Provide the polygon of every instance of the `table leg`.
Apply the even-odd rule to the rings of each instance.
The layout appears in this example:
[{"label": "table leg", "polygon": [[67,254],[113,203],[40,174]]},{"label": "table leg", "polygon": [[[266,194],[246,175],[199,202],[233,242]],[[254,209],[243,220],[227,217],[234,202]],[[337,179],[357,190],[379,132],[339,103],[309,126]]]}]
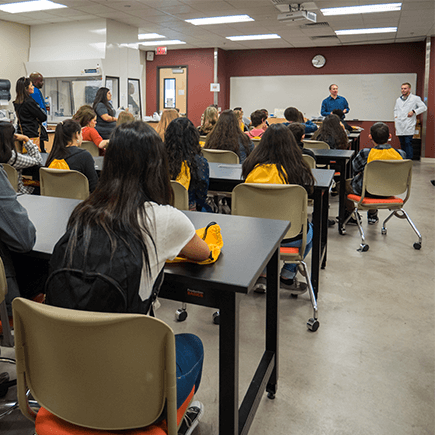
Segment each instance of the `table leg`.
[{"label": "table leg", "polygon": [[341,235],[344,235],[343,226],[344,219],[345,213],[345,198],[346,168],[346,159],[338,159],[337,162],[339,168],[340,174],[340,178],[339,201],[339,215],[338,230]]},{"label": "table leg", "polygon": [[[317,299],[319,280],[320,264],[322,252],[321,242],[322,238],[322,227],[326,232],[328,227],[327,225],[328,203],[325,209],[323,209],[324,205],[322,202],[322,190],[315,187],[313,196],[314,201],[312,218],[313,230],[313,243],[311,253],[311,280],[314,292]],[[326,224],[322,224],[322,215],[326,214]]]},{"label": "table leg", "polygon": [[[321,267],[323,270],[326,266],[327,256],[327,250],[328,228],[328,223],[329,201],[329,189],[325,189],[322,193],[322,199],[321,197],[322,205],[322,215],[321,220],[322,218],[321,245]],[[319,290],[315,290],[315,295],[317,300],[318,291]]]},{"label": "table leg", "polygon": [[279,306],[279,298],[278,294],[279,284],[279,247],[270,260],[267,266],[267,283],[266,306],[266,352],[271,351],[275,356],[275,364],[268,382],[266,388],[269,398],[274,398],[277,390],[278,372],[279,338],[278,324]]},{"label": "table leg", "polygon": [[239,298],[237,293],[229,292],[225,292],[225,296],[221,298],[220,310],[219,355],[219,434],[237,435],[239,431],[239,413],[238,409],[239,387]]}]

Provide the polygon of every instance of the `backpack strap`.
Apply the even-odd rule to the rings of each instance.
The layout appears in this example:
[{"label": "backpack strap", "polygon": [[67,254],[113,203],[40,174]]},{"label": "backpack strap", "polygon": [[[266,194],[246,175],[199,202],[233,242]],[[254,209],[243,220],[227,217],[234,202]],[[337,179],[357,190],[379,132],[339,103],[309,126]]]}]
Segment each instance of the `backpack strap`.
[{"label": "backpack strap", "polygon": [[150,316],[155,317],[155,314],[153,308],[153,304],[154,302],[157,298],[164,279],[164,268],[162,268],[153,285],[152,291],[150,296],[144,303],[144,314],[149,314]]}]

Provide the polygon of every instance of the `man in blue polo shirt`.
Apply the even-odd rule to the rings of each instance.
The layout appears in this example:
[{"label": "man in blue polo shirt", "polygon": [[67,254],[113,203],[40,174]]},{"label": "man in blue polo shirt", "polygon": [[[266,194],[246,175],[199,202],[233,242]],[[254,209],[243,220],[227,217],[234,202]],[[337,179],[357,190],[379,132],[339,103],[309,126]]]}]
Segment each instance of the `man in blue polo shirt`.
[{"label": "man in blue polo shirt", "polygon": [[331,114],[333,110],[338,109],[342,109],[344,116],[350,111],[348,103],[345,98],[338,95],[338,87],[336,84],[332,84],[329,86],[330,96],[322,101],[321,110],[321,115],[324,116]]},{"label": "man in blue polo shirt", "polygon": [[[41,73],[37,72],[33,72],[29,77],[32,82],[34,86],[34,93],[30,94],[32,98],[36,101],[41,109],[47,114],[47,110],[44,97],[43,96],[41,90],[44,84],[44,79]],[[47,122],[44,122],[41,127],[40,144],[40,148],[41,152],[45,152],[45,148],[44,143],[48,141],[48,136],[46,132]]]}]

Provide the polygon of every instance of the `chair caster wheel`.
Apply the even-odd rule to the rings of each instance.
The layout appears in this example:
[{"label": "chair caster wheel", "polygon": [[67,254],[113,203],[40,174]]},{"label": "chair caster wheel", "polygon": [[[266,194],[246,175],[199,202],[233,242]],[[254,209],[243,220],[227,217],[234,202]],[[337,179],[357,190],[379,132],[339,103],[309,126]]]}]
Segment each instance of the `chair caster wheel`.
[{"label": "chair caster wheel", "polygon": [[213,316],[213,323],[217,325],[221,324],[220,323],[220,313],[221,312],[218,311],[214,312],[212,318]]},{"label": "chair caster wheel", "polygon": [[362,252],[367,252],[369,249],[369,245],[365,244],[361,244],[360,246],[361,247],[357,249],[357,251]]},{"label": "chair caster wheel", "polygon": [[269,392],[267,395],[267,399],[268,398],[272,400],[276,399],[275,398],[275,394]]},{"label": "chair caster wheel", "polygon": [[388,234],[387,233],[387,229],[383,228],[381,230],[381,234],[384,235]]},{"label": "chair caster wheel", "polygon": [[418,243],[414,243],[413,245],[414,249],[419,250],[421,249],[421,244],[419,241]]},{"label": "chair caster wheel", "polygon": [[307,321],[307,326],[309,330],[313,332],[317,331],[320,325],[319,321],[317,319],[311,318]]},{"label": "chair caster wheel", "polygon": [[339,234],[342,235],[346,235],[346,229],[342,228],[339,229]]},{"label": "chair caster wheel", "polygon": [[290,294],[291,298],[296,298],[294,299],[298,298],[298,294],[291,294],[291,296]]},{"label": "chair caster wheel", "polygon": [[186,310],[181,308],[179,309],[177,309],[175,313],[175,319],[180,322],[181,322],[185,321],[188,316],[188,314]]}]

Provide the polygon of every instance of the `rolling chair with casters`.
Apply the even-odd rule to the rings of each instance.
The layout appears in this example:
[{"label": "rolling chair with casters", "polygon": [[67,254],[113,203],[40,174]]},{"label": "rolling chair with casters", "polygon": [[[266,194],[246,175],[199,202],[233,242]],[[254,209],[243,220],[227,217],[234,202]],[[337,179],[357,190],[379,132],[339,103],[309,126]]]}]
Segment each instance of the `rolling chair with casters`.
[{"label": "rolling chair with casters", "polygon": [[[403,208],[410,196],[411,191],[412,169],[413,164],[412,160],[375,160],[368,163],[364,169],[362,192],[362,197],[351,193],[346,197],[353,202],[355,207],[353,212],[348,216],[343,225],[343,234],[346,234],[345,225],[353,215],[356,220],[361,237],[361,244],[357,251],[364,252],[369,250],[369,245],[365,243],[365,236],[358,211],[362,211],[374,209],[387,209],[391,211],[388,217],[384,220],[381,231],[382,236],[387,234],[386,224],[393,215],[401,219],[406,219],[418,237],[418,242],[413,244],[414,249],[420,250],[422,245],[422,236]],[[366,191],[373,195],[382,196],[386,198],[374,198],[366,196]],[[404,200],[396,196],[406,193]]]},{"label": "rolling chair with casters", "polygon": [[319,327],[317,303],[311,281],[303,255],[306,245],[307,225],[307,193],[305,189],[298,185],[245,183],[237,186],[233,189],[232,196],[232,214],[246,216],[291,221],[291,226],[284,239],[289,239],[297,236],[302,232],[302,240],[301,247],[280,247],[280,259],[286,262],[297,263],[302,269],[302,274],[306,280],[312,306],[313,310],[313,317],[308,320],[307,326],[310,331],[316,331]]},{"label": "rolling chair with casters", "polygon": [[41,196],[48,196],[64,198],[69,198],[85,200],[89,195],[89,183],[87,177],[83,174],[74,170],[69,170],[46,168],[41,167],[39,171],[40,173],[40,178]]},{"label": "rolling chair with casters", "polygon": [[[17,385],[19,406],[24,416],[35,423],[37,435],[58,434],[88,434],[90,429],[95,429],[95,435],[110,435],[115,430],[122,434],[161,434],[176,435],[185,411],[177,410],[177,401],[175,337],[171,328],[158,319],[140,314],[101,313],[66,309],[40,304],[21,298],[16,298],[13,303],[18,379]],[[38,415],[29,407],[26,391],[27,386],[42,407]],[[167,431],[154,423],[160,415],[166,407]]]}]

